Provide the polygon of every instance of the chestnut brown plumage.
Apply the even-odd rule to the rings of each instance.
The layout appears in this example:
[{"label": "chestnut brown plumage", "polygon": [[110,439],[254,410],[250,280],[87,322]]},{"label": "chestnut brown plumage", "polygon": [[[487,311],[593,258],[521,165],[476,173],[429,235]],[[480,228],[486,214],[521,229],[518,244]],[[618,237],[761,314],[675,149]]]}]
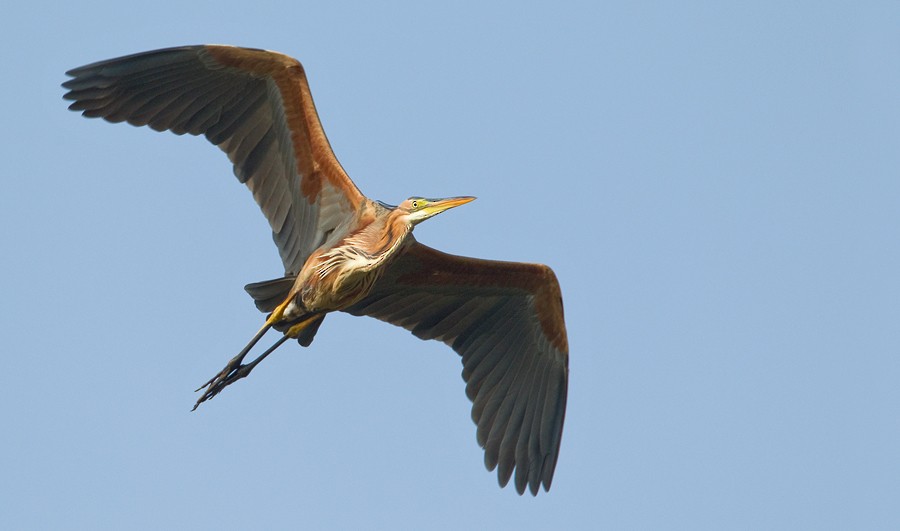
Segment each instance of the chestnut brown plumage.
[{"label": "chestnut brown plumage", "polygon": [[[406,328],[421,339],[437,339],[452,347],[462,358],[467,395],[473,402],[472,415],[488,469],[498,468],[499,483],[504,487],[514,473],[517,492],[549,490],[557,461],[565,413],[568,375],[568,350],[560,290],[554,273],[544,265],[490,261],[449,255],[419,244],[411,234],[415,225],[443,211],[472,201],[471,196],[442,199],[410,198],[395,207],[364,197],[335,158],[319,121],[302,65],[290,57],[270,51],[213,45],[199,45],[151,51],[87,65],[67,72],[71,79],[64,83],[71,109],[88,116],[205,137],[228,154],[238,179],[248,187],[269,223],[285,269],[284,277],[246,286],[260,310],[269,314],[264,324],[243,350],[199,390],[205,389],[194,408],[248,373],[282,343],[293,338],[308,347],[327,313],[335,311],[366,315]],[[248,364],[242,362],[254,345],[272,328],[282,333],[277,342]]]}]

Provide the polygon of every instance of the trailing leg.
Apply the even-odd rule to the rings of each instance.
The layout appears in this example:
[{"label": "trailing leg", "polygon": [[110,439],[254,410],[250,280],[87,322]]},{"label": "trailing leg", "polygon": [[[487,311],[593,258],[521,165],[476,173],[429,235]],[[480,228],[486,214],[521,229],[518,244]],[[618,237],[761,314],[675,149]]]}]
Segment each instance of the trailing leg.
[{"label": "trailing leg", "polygon": [[215,376],[195,391],[206,389],[202,396],[196,402],[192,410],[196,410],[201,403],[211,399],[232,383],[247,376],[259,363],[286,341],[293,338],[299,338],[302,345],[306,339],[311,341],[312,337],[307,331],[311,329],[313,335],[326,314],[312,314],[304,319],[300,319],[284,331],[284,335],[263,353],[251,362],[243,365],[243,360],[251,349],[259,340],[273,325],[276,320],[281,318],[285,304],[276,309],[260,330],[241,352],[236,356]]}]

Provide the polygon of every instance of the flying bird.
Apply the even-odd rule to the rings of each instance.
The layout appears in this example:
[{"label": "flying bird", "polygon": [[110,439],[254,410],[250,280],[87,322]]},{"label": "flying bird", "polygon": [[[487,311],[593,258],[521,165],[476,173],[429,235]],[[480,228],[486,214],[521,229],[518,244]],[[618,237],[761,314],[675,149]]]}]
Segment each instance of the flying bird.
[{"label": "flying bird", "polygon": [[[396,207],[365,197],[350,179],[334,155],[319,120],[302,64],[292,58],[272,51],[215,45],[198,45],[156,50],[94,63],[67,71],[65,99],[73,101],[68,109],[93,117],[182,134],[202,135],[225,152],[233,164],[236,177],[249,188],[270,225],[285,270],[282,278],[249,284],[245,288],[267,319],[247,345],[198,391],[204,390],[193,409],[252,371],[268,355],[291,338],[308,347],[328,313],[336,311],[375,318],[410,330],[417,338],[442,340],[461,356],[467,397],[473,402],[472,416],[488,470],[497,469],[500,486],[506,486],[515,471],[516,492],[549,490],[557,461],[566,408],[568,373],[568,348],[560,289],[554,273],[546,265],[493,261],[449,255],[419,243],[411,233],[416,225],[444,211],[470,202],[473,196],[432,199],[411,196]],[[243,360],[263,336],[274,328],[278,340],[248,364]]]}]

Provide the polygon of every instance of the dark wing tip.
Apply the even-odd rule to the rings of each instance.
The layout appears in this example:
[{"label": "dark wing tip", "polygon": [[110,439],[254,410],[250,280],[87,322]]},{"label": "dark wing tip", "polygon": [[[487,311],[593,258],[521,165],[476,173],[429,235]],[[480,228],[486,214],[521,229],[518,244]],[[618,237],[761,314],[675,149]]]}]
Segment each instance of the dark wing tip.
[{"label": "dark wing tip", "polygon": [[76,99],[71,94],[75,90],[86,85],[91,85],[95,86],[107,76],[119,76],[123,74],[123,70],[137,70],[146,68],[154,63],[171,60],[170,56],[190,52],[185,56],[185,60],[192,59],[198,50],[202,49],[207,45],[189,45],[185,46],[171,47],[136,53],[91,63],[67,70],[64,74],[71,78],[62,83],[62,87],[70,91],[63,99]]},{"label": "dark wing tip", "polygon": [[201,44],[199,45],[188,45],[162,48],[153,50],[134,53],[109,59],[98,61],[70,69],[65,73],[71,77],[76,77],[89,72],[95,72],[108,67],[117,66],[123,63],[140,64],[146,60],[154,60],[165,56],[187,52],[195,52],[208,46]]}]

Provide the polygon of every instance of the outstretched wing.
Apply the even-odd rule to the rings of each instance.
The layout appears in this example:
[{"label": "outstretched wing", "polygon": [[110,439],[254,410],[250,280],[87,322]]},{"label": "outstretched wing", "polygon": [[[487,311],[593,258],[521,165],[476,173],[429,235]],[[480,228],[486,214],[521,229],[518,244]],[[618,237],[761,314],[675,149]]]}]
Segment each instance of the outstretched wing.
[{"label": "outstretched wing", "polygon": [[296,274],[312,251],[360,205],[364,198],[335,158],[319,121],[303,68],[298,61],[276,52],[215,45],[201,45],[157,50],[99,62],[71,70],[67,74],[74,77],[62,85],[69,90],[64,97],[74,101],[69,108],[89,117],[101,117],[111,122],[125,121],[136,126],[148,125],[158,131],[168,130],[178,134],[203,135],[228,154],[238,179],[247,185],[269,222],[287,274]]},{"label": "outstretched wing", "polygon": [[472,417],[477,425],[477,441],[485,450],[485,464],[490,471],[497,467],[501,487],[507,484],[515,468],[515,487],[521,495],[527,484],[534,495],[540,484],[549,490],[557,460],[565,413],[568,373],[568,350],[559,285],[553,272],[543,265],[491,261],[448,255],[413,241],[375,284],[370,295],[345,311],[355,315],[367,315],[406,328],[419,338],[441,340],[461,355],[467,396],[473,401]]}]

